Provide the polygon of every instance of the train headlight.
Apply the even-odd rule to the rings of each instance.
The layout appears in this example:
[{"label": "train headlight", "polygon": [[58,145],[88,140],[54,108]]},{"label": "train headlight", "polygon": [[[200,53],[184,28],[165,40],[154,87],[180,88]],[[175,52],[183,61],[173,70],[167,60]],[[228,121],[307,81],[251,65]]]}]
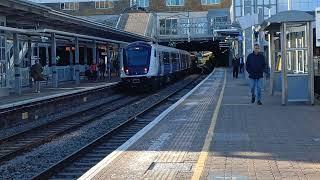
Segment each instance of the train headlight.
[{"label": "train headlight", "polygon": [[129,70],[127,69],[125,69],[125,73],[128,74],[129,74]]},{"label": "train headlight", "polygon": [[144,68],[144,73],[147,73],[148,71],[148,69],[146,68]]}]

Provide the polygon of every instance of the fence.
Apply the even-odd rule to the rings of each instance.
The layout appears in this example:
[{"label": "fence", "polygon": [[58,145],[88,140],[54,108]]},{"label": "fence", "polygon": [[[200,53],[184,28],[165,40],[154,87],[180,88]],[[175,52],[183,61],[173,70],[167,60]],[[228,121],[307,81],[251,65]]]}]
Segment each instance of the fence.
[{"label": "fence", "polygon": [[[75,67],[73,66],[57,66],[56,68],[58,75],[58,82],[63,82],[72,81],[76,79],[75,71]],[[29,86],[31,82],[30,77],[30,68],[28,67],[26,68],[22,68],[20,69],[21,77],[21,86],[23,87],[27,87]],[[48,81],[51,82],[52,80],[52,67],[47,67],[47,66],[43,68],[43,73],[47,78],[48,76]],[[85,70],[85,66],[81,65],[79,67],[80,72],[84,72]]]}]

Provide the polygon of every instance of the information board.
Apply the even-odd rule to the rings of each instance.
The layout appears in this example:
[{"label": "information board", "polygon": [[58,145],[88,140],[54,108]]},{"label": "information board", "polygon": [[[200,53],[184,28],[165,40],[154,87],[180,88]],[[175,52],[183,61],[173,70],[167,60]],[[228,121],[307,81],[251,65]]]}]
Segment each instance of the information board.
[{"label": "information board", "polygon": [[316,13],[316,46],[319,47],[320,47],[320,7],[317,7],[315,13],[316,11],[315,15]]}]

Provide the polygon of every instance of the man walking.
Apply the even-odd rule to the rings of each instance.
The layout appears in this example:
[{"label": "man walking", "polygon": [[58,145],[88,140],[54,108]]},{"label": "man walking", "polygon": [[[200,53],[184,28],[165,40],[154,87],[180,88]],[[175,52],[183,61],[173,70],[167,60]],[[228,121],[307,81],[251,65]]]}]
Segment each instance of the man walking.
[{"label": "man walking", "polygon": [[[257,103],[258,105],[262,105],[261,100],[261,93],[262,83],[263,73],[265,69],[266,65],[264,56],[260,53],[260,46],[257,44],[255,44],[254,47],[254,52],[248,55],[246,63],[246,69],[249,74],[250,83],[250,87],[252,96],[251,102],[253,103],[255,102],[256,94],[257,96]],[[257,91],[257,93],[254,92]]]},{"label": "man walking", "polygon": [[239,66],[240,62],[238,56],[237,56],[235,57],[234,58],[232,63],[233,65],[233,78],[238,78]]}]

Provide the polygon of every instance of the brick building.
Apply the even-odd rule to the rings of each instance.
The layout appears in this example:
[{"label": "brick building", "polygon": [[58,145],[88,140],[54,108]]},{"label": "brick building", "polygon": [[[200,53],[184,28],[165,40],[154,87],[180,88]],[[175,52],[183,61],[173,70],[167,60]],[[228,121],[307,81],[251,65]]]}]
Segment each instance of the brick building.
[{"label": "brick building", "polygon": [[231,4],[231,0],[107,0],[103,1],[93,0],[69,0],[69,2],[64,1],[42,0],[31,0],[33,1],[50,7],[57,10],[74,15],[79,16],[83,16],[119,14],[134,6],[141,7],[154,12],[185,12],[189,11],[193,12],[202,11],[207,11],[211,9],[215,9],[230,8]]},{"label": "brick building", "polygon": [[[156,37],[160,41],[194,41],[212,39],[213,34],[213,29],[224,29],[230,25],[230,14],[231,0],[107,0],[103,1],[93,0],[69,0],[69,2],[62,0],[33,0],[34,2],[43,4],[57,10],[73,15],[91,19],[119,29],[136,33],[148,36]],[[217,28],[216,24],[223,25],[223,26]]]}]

